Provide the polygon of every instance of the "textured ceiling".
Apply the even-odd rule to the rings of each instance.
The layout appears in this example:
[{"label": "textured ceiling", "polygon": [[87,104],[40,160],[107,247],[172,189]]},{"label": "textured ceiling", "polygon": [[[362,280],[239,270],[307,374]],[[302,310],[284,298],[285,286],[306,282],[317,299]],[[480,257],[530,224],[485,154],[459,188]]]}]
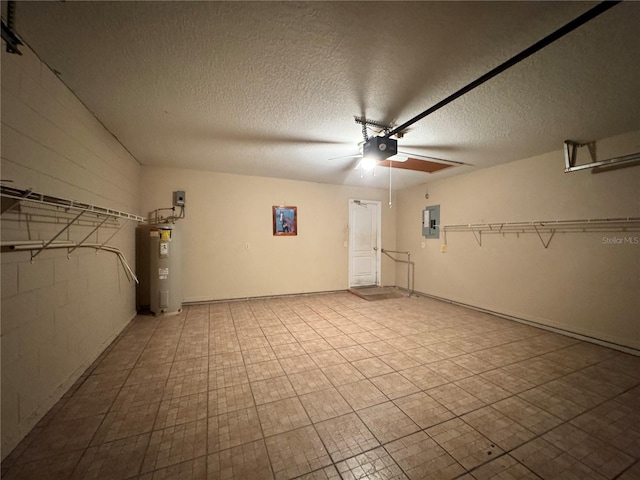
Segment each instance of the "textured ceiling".
[{"label": "textured ceiling", "polygon": [[[352,185],[388,186],[387,168],[377,168],[377,175],[361,178],[352,161],[327,159],[356,153],[363,133],[352,117],[359,115],[385,122],[403,123],[595,5],[587,2],[23,2],[17,4],[15,30],[144,165],[167,166]],[[626,1],[415,125],[399,143],[399,150],[473,164],[432,173],[394,170],[394,188],[402,188],[439,178],[560,149],[564,140],[590,141],[640,128],[640,3]]]}]

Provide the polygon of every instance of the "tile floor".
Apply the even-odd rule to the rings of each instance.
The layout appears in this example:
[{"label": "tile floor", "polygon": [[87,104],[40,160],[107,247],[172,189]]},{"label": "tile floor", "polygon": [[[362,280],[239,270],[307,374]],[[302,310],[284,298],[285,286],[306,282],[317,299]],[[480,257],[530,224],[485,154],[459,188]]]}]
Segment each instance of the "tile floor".
[{"label": "tile floor", "polygon": [[138,316],[2,464],[2,477],[8,479],[285,479],[561,479],[640,479],[640,358],[427,298],[406,298],[368,302],[345,292],[186,307],[180,316],[160,318]]}]

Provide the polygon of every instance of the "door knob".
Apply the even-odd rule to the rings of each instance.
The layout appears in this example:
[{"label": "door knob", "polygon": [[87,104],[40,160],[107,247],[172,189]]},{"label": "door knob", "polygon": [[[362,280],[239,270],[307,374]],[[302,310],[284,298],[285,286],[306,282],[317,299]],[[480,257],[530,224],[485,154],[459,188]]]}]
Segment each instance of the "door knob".
[{"label": "door knob", "polygon": [[378,250],[377,246],[372,248],[374,249],[372,250],[377,251]]}]

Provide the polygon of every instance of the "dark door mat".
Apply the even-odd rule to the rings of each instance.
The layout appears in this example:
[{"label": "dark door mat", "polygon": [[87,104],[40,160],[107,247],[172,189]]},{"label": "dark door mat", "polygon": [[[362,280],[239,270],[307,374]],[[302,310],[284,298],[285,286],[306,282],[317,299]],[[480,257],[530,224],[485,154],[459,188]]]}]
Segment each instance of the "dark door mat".
[{"label": "dark door mat", "polygon": [[366,300],[371,301],[399,298],[405,297],[407,294],[393,287],[385,287],[373,286],[371,287],[353,287],[348,290],[349,292]]}]

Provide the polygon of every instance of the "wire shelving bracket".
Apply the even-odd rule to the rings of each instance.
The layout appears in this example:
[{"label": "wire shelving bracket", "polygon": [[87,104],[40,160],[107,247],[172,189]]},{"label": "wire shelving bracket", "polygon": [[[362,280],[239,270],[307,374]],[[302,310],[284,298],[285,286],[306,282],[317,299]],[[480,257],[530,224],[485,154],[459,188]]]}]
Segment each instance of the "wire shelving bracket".
[{"label": "wire shelving bracket", "polygon": [[[83,246],[92,235],[110,219],[123,219],[127,221],[134,221],[141,222],[145,221],[144,217],[137,215],[91,204],[84,203],[35,192],[30,189],[20,189],[1,184],[0,189],[0,196],[14,200],[3,213],[10,211],[22,202],[27,201],[31,203],[53,207],[63,210],[67,213],[76,213],[75,217],[68,222],[49,240],[34,248],[31,254],[31,262],[44,250],[51,246],[54,242],[58,238],[82,217],[89,215],[101,220],[85,238],[74,244],[68,252],[68,256],[76,249]],[[110,238],[102,243],[102,247],[122,228],[124,222]]]}]

